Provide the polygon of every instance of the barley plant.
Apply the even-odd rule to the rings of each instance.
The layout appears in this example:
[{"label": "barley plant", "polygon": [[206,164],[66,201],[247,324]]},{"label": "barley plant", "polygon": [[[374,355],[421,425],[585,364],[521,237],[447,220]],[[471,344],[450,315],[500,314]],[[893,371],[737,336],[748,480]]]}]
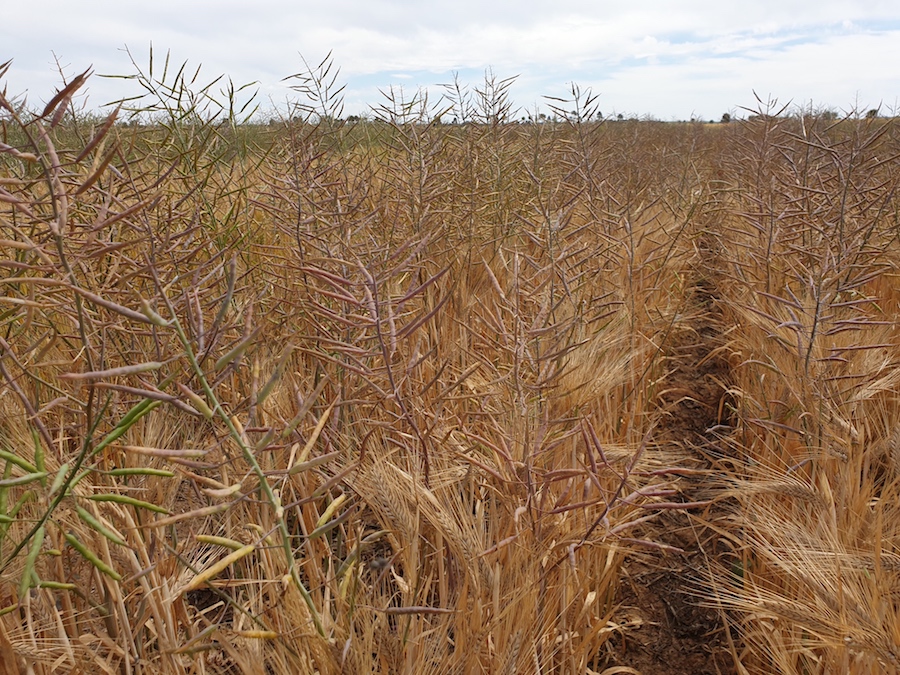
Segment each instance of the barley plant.
[{"label": "barley plant", "polygon": [[717,234],[722,244],[720,282],[730,323],[735,325],[732,360],[741,428],[731,439],[735,463],[734,558],[717,581],[716,599],[739,612],[746,640],[746,667],[787,673],[892,672],[900,666],[900,616],[897,603],[898,563],[896,507],[900,480],[897,392],[897,208],[898,139],[896,126],[879,119],[803,114],[787,118],[774,116],[767,105],[756,118],[737,131],[722,159],[722,171],[729,179],[727,225]]},{"label": "barley plant", "polygon": [[[896,324],[898,136],[891,121],[787,114],[769,106],[745,124],[596,123],[597,97],[572,85],[570,98],[552,100],[557,122],[516,125],[507,81],[490,74],[473,89],[454,81],[438,99],[425,92],[388,91],[367,120],[345,121],[339,73],[330,57],[286,78],[297,98],[283,114],[261,123],[252,91],[153,56],[130,77],[146,92],[99,117],[82,114],[74,102],[93,74],[82,72],[39,108],[4,91],[0,104],[0,673],[527,673],[638,672],[617,664],[632,628],[620,619],[618,593],[629,562],[678,553],[661,539],[660,517],[674,513],[717,532],[723,542],[689,584],[722,617],[737,672],[875,672],[897,667],[900,456]],[[713,452],[673,441],[671,346],[713,310],[696,302],[697,285],[711,290],[731,379],[723,387]],[[702,495],[686,478],[704,475]]]}]

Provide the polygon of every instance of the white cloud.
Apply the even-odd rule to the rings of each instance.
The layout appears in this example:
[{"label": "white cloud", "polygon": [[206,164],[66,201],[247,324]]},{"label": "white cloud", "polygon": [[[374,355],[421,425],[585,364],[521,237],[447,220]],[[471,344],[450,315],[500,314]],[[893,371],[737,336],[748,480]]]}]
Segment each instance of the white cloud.
[{"label": "white cloud", "polygon": [[[528,108],[543,94],[560,95],[573,80],[602,93],[603,107],[680,119],[698,111],[709,117],[752,100],[752,89],[799,101],[808,99],[834,106],[851,106],[857,94],[866,101],[894,101],[900,94],[896,66],[900,41],[900,8],[893,2],[774,0],[746,3],[685,0],[674,7],[671,3],[574,0],[567,2],[443,0],[428,3],[381,0],[333,0],[329,2],[262,0],[251,6],[236,0],[157,0],[152,3],[44,0],[39,11],[23,2],[7,6],[0,29],[0,60],[16,59],[6,83],[12,94],[28,90],[34,100],[47,100],[60,84],[51,53],[58,53],[69,77],[93,64],[96,72],[126,74],[134,70],[123,48],[127,44],[140,68],[148,69],[150,41],[155,47],[154,66],[159,69],[168,48],[174,65],[204,63],[203,79],[225,73],[238,83],[259,80],[261,93],[280,102],[288,93],[281,79],[303,68],[299,53],[316,62],[331,51],[347,87],[348,113],[379,102],[378,91],[401,81],[409,91],[447,81],[452,70],[476,77],[491,66],[499,77],[521,75],[511,91],[519,104]],[[92,104],[128,94],[121,81],[91,80]]]}]

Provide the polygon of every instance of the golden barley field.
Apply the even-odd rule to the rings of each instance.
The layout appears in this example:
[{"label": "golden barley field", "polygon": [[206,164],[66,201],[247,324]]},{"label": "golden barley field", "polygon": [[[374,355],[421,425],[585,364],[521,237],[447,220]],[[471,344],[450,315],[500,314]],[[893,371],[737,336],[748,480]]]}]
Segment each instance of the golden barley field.
[{"label": "golden barley field", "polygon": [[446,673],[890,673],[900,657],[900,357],[897,320],[900,313],[900,128],[894,119],[792,112],[763,105],[750,119],[723,124],[594,121],[596,98],[577,90],[559,109],[578,113],[539,124],[512,123],[506,80],[447,96],[443,118],[423,99],[388,99],[367,119],[343,120],[327,62],[296,80],[301,102],[287,114],[261,124],[174,70],[136,75],[151,97],[96,118],[72,106],[90,76],[76,77],[35,109],[5,92],[0,105],[0,674]]}]

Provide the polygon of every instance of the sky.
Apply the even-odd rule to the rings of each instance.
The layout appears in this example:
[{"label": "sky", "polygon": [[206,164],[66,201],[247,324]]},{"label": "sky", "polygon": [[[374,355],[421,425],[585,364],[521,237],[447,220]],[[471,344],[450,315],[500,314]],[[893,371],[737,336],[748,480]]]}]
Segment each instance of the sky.
[{"label": "sky", "polygon": [[426,93],[429,110],[443,109],[442,94],[454,78],[472,91],[484,87],[486,75],[499,82],[513,77],[508,89],[514,118],[537,112],[549,113],[551,103],[568,110],[573,105],[552,99],[571,99],[573,87],[594,94],[601,113],[669,120],[720,119],[723,113],[741,116],[770,100],[800,108],[866,111],[880,106],[884,115],[900,109],[900,1],[771,0],[734,1],[682,0],[676,3],[653,0],[519,0],[515,2],[475,0],[324,0],[243,0],[115,0],[42,0],[34,6],[21,1],[6,3],[0,25],[0,62],[14,60],[0,87],[38,109],[69,79],[90,67],[94,70],[79,104],[93,110],[141,91],[135,81],[102,76],[149,74],[152,48],[153,75],[159,77],[168,52],[170,78],[184,63],[191,76],[200,67],[194,90],[224,75],[209,91],[216,97],[229,78],[236,88],[253,83],[237,97],[256,91],[261,111],[282,110],[301,95],[290,87],[301,81],[287,77],[317,65],[330,54],[345,114],[369,114],[392,99],[409,101]]}]

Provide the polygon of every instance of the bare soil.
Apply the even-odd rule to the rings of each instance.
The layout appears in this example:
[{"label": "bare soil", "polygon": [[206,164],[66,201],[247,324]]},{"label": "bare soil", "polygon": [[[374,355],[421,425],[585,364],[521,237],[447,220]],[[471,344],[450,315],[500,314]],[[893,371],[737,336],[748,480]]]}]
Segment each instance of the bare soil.
[{"label": "bare soil", "polygon": [[[671,511],[660,516],[653,540],[679,549],[684,553],[652,550],[631,556],[625,563],[617,598],[619,624],[632,626],[615,637],[612,665],[627,666],[645,675],[729,675],[736,672],[727,631],[716,610],[699,606],[696,591],[710,560],[725,551],[715,534],[686,512]],[[690,301],[698,317],[690,322],[690,329],[674,331],[666,351],[669,375],[659,400],[659,406],[665,421],[658,429],[654,442],[659,449],[671,451],[679,465],[700,469],[713,469],[709,457],[722,452],[717,446],[717,431],[730,424],[724,402],[729,384],[730,365],[717,349],[723,344],[722,328],[713,285],[705,280],[695,284]],[[679,485],[682,501],[702,500],[711,477],[686,477]]]}]

